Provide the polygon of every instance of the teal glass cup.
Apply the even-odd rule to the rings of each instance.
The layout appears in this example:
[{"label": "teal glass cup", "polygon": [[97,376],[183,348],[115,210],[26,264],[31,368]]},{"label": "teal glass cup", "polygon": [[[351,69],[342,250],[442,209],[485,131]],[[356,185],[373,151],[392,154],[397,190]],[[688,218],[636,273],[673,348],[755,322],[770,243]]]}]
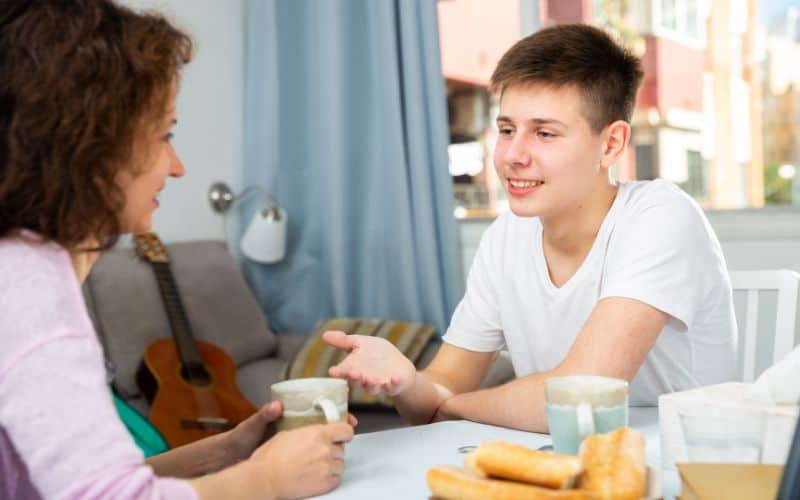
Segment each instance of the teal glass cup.
[{"label": "teal glass cup", "polygon": [[578,453],[581,442],[589,435],[610,432],[628,425],[628,382],[622,379],[596,376],[578,375],[552,378],[545,380],[546,411],[549,429],[553,443],[554,452],[574,455]]}]

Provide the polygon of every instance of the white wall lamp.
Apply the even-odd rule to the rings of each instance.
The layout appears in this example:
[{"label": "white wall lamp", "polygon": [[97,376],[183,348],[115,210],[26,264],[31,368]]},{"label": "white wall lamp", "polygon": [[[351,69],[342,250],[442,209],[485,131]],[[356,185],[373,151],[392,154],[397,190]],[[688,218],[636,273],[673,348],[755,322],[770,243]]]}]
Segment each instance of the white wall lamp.
[{"label": "white wall lamp", "polygon": [[252,194],[260,192],[266,199],[266,205],[256,212],[251,219],[240,242],[241,251],[248,258],[255,261],[268,264],[278,262],[284,258],[286,251],[287,214],[267,192],[258,186],[249,186],[236,196],[225,182],[216,182],[209,187],[208,196],[209,202],[214,212],[224,215],[232,206]]}]

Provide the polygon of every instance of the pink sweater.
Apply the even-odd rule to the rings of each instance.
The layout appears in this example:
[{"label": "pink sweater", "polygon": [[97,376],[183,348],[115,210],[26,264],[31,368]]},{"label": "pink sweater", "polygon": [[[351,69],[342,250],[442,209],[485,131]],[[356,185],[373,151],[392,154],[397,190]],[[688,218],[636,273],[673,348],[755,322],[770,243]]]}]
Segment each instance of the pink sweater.
[{"label": "pink sweater", "polygon": [[0,498],[91,499],[197,499],[194,490],[183,480],[156,477],[117,415],[106,381],[102,351],[87,312],[68,253],[58,245],[37,243],[18,238],[0,239]]}]

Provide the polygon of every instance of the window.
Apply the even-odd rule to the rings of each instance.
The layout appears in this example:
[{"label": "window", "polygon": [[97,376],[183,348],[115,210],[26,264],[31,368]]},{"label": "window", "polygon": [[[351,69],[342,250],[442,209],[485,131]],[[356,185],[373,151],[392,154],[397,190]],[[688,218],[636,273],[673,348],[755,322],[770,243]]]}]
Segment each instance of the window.
[{"label": "window", "polygon": [[[530,9],[530,0],[454,0],[438,3],[443,70],[446,78],[451,112],[451,144],[462,145],[451,149],[452,171],[461,208],[483,214],[504,210],[505,192],[497,181],[493,167],[495,99],[488,92],[489,76],[503,53],[522,36],[522,25],[546,26],[558,23],[583,22],[605,27],[642,58],[647,73],[634,110],[630,151],[611,171],[620,181],[663,178],[681,187],[708,209],[731,209],[772,205],[800,205],[800,64],[800,9],[796,1],[774,0],[715,2],[712,10],[710,0],[592,0],[553,0],[537,2],[538,9]],[[521,14],[539,16],[533,23],[520,19]]]},{"label": "window", "polygon": [[687,180],[679,185],[683,189],[690,195],[699,201],[704,201],[708,199],[708,195],[706,181],[706,165],[699,151],[690,151],[686,151],[687,161]]},{"label": "window", "polygon": [[654,153],[654,147],[651,145],[637,145],[635,148],[635,158],[636,178],[639,180],[651,180],[657,178]]},{"label": "window", "polygon": [[699,5],[697,0],[654,0],[656,12],[654,18],[655,32],[662,31],[661,35],[675,36],[697,42],[702,42],[702,33],[701,20],[698,14]]},{"label": "window", "polygon": [[676,10],[676,0],[661,0],[661,27],[673,30],[677,30],[678,26]]},{"label": "window", "polygon": [[693,38],[699,38],[701,33],[698,14],[698,6],[696,1],[691,0],[687,0],[685,6],[686,31],[689,36]]}]

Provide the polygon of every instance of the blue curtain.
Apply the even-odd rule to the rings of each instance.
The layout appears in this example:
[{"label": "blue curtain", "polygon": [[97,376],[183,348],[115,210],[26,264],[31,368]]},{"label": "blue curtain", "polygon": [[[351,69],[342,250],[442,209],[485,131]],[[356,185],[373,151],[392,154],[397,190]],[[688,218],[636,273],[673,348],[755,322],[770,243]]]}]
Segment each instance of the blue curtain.
[{"label": "blue curtain", "polygon": [[[289,213],[289,234],[286,260],[271,266],[244,261],[245,273],[272,325],[279,331],[309,332],[319,319],[348,315],[429,322],[444,330],[462,293],[460,255],[446,148],[448,141],[446,99],[440,62],[436,2],[429,0],[249,0],[247,12],[244,183],[264,186]],[[242,220],[247,222],[258,203],[243,206]]]}]

